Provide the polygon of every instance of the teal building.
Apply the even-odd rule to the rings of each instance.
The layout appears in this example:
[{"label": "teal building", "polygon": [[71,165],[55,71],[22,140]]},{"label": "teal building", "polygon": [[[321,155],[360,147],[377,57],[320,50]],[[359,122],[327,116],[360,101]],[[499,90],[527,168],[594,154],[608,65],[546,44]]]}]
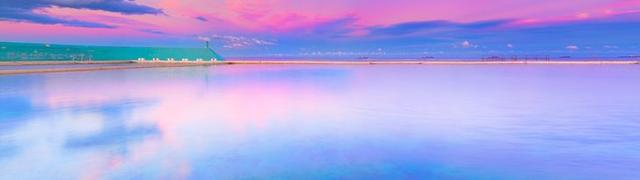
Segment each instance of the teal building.
[{"label": "teal building", "polygon": [[196,48],[179,48],[157,47],[124,47],[102,46],[65,45],[54,44],[27,43],[0,42],[0,61],[95,61],[118,60],[137,60],[141,58],[148,60],[156,58],[160,60],[165,60],[172,58],[177,60],[186,59],[193,61],[197,59],[209,60],[214,59],[219,61],[224,60],[220,55],[208,47]]}]

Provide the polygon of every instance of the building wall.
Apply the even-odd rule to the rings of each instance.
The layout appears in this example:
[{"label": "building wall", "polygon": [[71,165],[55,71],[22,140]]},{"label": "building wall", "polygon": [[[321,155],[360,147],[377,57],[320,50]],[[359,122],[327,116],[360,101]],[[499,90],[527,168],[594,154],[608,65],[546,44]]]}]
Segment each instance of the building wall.
[{"label": "building wall", "polygon": [[71,60],[86,61],[123,60],[136,60],[140,58],[150,59],[157,58],[164,60],[171,58],[178,60],[185,58],[192,60],[199,58],[207,60],[214,58],[220,60],[224,59],[220,55],[207,48],[170,48],[148,47],[120,47],[98,46],[64,45],[29,43],[22,43],[0,42],[0,61],[64,61]]}]

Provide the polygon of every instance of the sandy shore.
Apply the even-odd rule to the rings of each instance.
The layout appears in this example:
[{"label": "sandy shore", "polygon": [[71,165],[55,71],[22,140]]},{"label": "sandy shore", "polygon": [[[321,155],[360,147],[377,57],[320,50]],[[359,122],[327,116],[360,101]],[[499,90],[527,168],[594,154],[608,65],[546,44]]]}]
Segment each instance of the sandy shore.
[{"label": "sandy shore", "polygon": [[77,64],[81,65],[92,64],[106,64],[104,65],[113,64],[133,64],[137,62],[135,61],[119,60],[116,60],[112,61],[0,61],[0,66],[18,66],[39,65],[72,65]]},{"label": "sandy shore", "polygon": [[214,65],[216,64],[190,63],[133,63],[129,62],[123,63],[91,63],[94,64],[99,64],[102,66],[80,67],[74,67],[73,63],[65,63],[59,64],[47,62],[45,63],[33,63],[23,64],[7,65],[3,63],[0,63],[0,67],[3,66],[17,66],[15,67],[24,66],[51,65],[64,65],[69,67],[49,68],[44,68],[22,69],[17,68],[15,69],[0,69],[0,75],[24,74],[43,73],[70,72],[90,71],[113,70],[133,69],[150,68],[159,68],[178,67],[201,66],[205,66]]},{"label": "sandy shore", "polygon": [[267,60],[263,61],[249,60],[239,60],[237,61],[226,61],[223,63],[230,64],[320,64],[332,64],[341,65],[339,64],[348,65],[392,65],[413,64],[436,65],[477,65],[486,64],[490,65],[495,64],[506,64],[504,65],[513,64],[574,64],[578,65],[583,64],[589,65],[590,64],[640,64],[640,61],[610,61],[606,60],[598,61],[484,61],[462,60],[452,60],[440,61],[436,60],[428,61],[363,61],[325,61],[319,60],[297,61],[273,61]]},{"label": "sandy shore", "polygon": [[[70,72],[87,71],[112,70],[128,69],[149,68],[183,67],[194,66],[225,65],[241,65],[245,64],[264,65],[519,65],[527,64],[538,65],[630,65],[639,65],[640,61],[614,61],[610,60],[594,61],[483,61],[455,60],[439,61],[435,60],[427,61],[334,61],[312,60],[289,60],[285,61],[279,60],[234,60],[228,61],[213,62],[209,61],[195,62],[172,62],[162,61],[154,62],[148,61],[144,62],[132,61],[96,61],[88,62],[66,61],[42,61],[20,62],[0,62],[0,66],[9,67],[8,69],[0,70],[0,75],[39,73]],[[37,66],[39,65],[65,65],[69,67],[53,68],[38,68],[20,69],[19,66]],[[81,67],[79,66],[75,67],[72,65],[87,65],[89,64],[98,65],[100,66]],[[12,70],[11,67],[17,67]]]}]

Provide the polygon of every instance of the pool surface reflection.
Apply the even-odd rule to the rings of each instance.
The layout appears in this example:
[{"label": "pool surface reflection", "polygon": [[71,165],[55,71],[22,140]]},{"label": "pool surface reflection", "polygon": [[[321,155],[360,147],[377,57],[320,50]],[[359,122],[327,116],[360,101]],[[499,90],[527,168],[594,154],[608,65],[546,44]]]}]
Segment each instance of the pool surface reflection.
[{"label": "pool surface reflection", "polygon": [[640,173],[640,67],[632,65],[434,65],[430,66],[400,65],[379,66],[231,65],[224,66],[148,69],[0,76],[0,179],[431,179],[639,179]]}]

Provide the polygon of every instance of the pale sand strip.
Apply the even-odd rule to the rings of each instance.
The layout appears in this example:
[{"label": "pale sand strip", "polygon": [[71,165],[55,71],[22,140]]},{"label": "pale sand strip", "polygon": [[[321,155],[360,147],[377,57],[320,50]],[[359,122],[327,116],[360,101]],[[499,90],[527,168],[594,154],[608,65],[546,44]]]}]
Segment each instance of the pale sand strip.
[{"label": "pale sand strip", "polygon": [[226,61],[223,63],[230,64],[316,64],[357,65],[392,65],[396,64],[400,65],[404,64],[408,64],[443,65],[479,65],[486,64],[490,65],[495,64],[573,64],[577,65],[584,64],[588,65],[599,64],[640,64],[640,61],[473,61],[469,60],[443,61],[322,61],[318,60],[300,61],[272,61],[268,60],[264,61],[246,60],[239,60],[237,61]]},{"label": "pale sand strip", "polygon": [[[208,66],[214,64],[200,64],[196,63],[184,64],[158,64],[154,63],[144,64],[135,64],[114,66],[104,65],[106,66],[82,67],[55,68],[45,69],[27,69],[5,70],[0,70],[0,75],[26,74],[41,73],[47,73],[68,72],[92,71],[113,70],[133,69],[150,68],[159,68],[178,67],[201,66]],[[46,65],[51,65],[50,63]]]},{"label": "pale sand strip", "polygon": [[135,63],[135,61],[119,60],[120,61],[115,60],[113,61],[8,61],[0,62],[0,66],[15,66],[36,65],[70,65],[79,64],[83,65],[90,64],[130,64]]},{"label": "pale sand strip", "polygon": [[[36,65],[62,65],[85,64],[104,64],[104,66],[56,68],[42,69],[28,69],[0,70],[0,75],[38,73],[68,72],[87,71],[112,70],[127,69],[150,68],[182,67],[193,66],[228,65],[236,64],[240,65],[244,64],[248,65],[252,64],[259,65],[507,65],[511,64],[515,65],[520,64],[545,65],[563,64],[568,65],[635,65],[640,64],[640,61],[468,61],[461,60],[439,61],[329,61],[315,60],[293,61],[267,60],[263,61],[251,60],[234,60],[232,61],[226,61],[216,62],[206,61],[196,62],[192,61],[188,62],[174,62],[160,61],[154,62],[148,61],[144,62],[130,61],[102,61],[84,62],[62,61],[45,61],[23,62],[0,62],[0,66],[13,66]],[[118,66],[110,66],[110,64],[118,64]],[[129,65],[121,65],[123,64],[131,64]]]}]

